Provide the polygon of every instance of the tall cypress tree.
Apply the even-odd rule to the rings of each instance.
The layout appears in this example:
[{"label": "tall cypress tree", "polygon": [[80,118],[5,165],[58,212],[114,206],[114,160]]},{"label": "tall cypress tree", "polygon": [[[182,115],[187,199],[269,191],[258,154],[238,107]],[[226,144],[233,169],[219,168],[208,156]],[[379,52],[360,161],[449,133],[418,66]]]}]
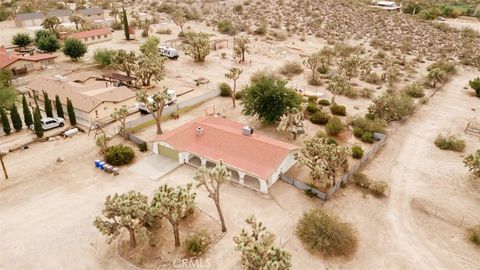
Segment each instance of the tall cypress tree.
[{"label": "tall cypress tree", "polygon": [[64,118],[64,113],[62,105],[60,99],[58,95],[56,95],[55,98],[55,107],[57,114],[58,117],[63,118]]},{"label": "tall cypress tree", "polygon": [[76,118],[73,105],[70,99],[67,98],[67,111],[70,123],[72,126],[76,125]]},{"label": "tall cypress tree", "polygon": [[45,112],[47,117],[53,117],[53,110],[51,101],[48,96],[48,95],[45,91],[43,92],[44,98],[44,106]]},{"label": "tall cypress tree", "polygon": [[29,107],[25,96],[23,94],[22,99],[22,106],[24,118],[25,125],[28,127],[33,124],[33,120],[31,112]]},{"label": "tall cypress tree", "polygon": [[39,138],[43,137],[43,133],[44,133],[41,121],[41,115],[40,111],[38,107],[36,107],[33,114],[34,120],[34,130],[36,134],[37,137]]},{"label": "tall cypress tree", "polygon": [[126,10],[125,10],[123,6],[122,8],[123,16],[123,27],[124,29],[125,37],[127,41],[130,40],[129,26],[127,16]]},{"label": "tall cypress tree", "polygon": [[4,133],[7,135],[9,135],[11,131],[11,129],[9,121],[3,108],[1,106],[0,108],[0,116]]},{"label": "tall cypress tree", "polygon": [[23,125],[22,122],[21,118],[18,112],[18,110],[15,104],[14,102],[10,110],[10,114],[13,126],[16,131],[20,131],[21,130]]}]

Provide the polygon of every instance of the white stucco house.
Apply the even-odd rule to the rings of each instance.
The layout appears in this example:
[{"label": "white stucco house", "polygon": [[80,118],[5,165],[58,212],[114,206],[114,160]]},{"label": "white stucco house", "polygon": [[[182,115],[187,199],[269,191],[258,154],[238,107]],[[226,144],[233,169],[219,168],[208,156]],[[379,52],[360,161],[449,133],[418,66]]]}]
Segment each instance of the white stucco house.
[{"label": "white stucco house", "polygon": [[208,166],[214,166],[221,161],[232,173],[232,181],[267,194],[268,188],[278,180],[281,174],[286,172],[296,163],[294,154],[299,150],[298,146],[262,135],[254,133],[252,128],[240,123],[220,117],[210,116],[204,116],[187,123],[167,133],[157,136],[153,141],[152,149],[154,153],[174,159],[183,164],[189,164],[196,167],[203,165]]}]

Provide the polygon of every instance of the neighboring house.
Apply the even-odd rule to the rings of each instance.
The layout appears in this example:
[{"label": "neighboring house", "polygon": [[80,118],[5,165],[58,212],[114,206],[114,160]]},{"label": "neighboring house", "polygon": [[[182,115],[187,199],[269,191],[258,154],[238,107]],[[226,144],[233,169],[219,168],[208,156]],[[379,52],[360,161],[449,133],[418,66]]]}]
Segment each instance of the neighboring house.
[{"label": "neighboring house", "polygon": [[12,52],[8,52],[2,47],[0,47],[0,69],[4,69],[9,70],[15,75],[20,75],[19,71],[22,70],[26,71],[39,70],[45,69],[46,67],[54,64],[54,61],[57,56],[50,54],[43,54],[37,53],[32,55],[28,54],[24,55],[14,54]]},{"label": "neighboring house", "polygon": [[402,6],[392,1],[374,1],[373,6],[377,8],[386,10],[391,11],[400,11],[400,10]]},{"label": "neighboring house", "polygon": [[71,23],[69,19],[69,16],[73,13],[71,10],[67,9],[61,9],[57,10],[48,11],[46,12],[46,16],[54,16],[58,18],[59,18],[60,22],[63,23]]},{"label": "neighboring house", "polygon": [[214,116],[205,116],[187,123],[165,134],[157,136],[153,141],[153,152],[179,161],[182,164],[186,163],[197,167],[202,165],[213,166],[221,161],[232,173],[232,180],[238,183],[268,194],[268,188],[279,179],[280,175],[288,170],[296,163],[294,155],[298,150],[298,146],[274,139],[266,136],[253,133],[253,129],[240,123]]},{"label": "neighboring house", "polygon": [[110,29],[104,28],[100,28],[102,29],[97,29],[86,31],[73,33],[69,36],[83,41],[87,44],[89,44],[107,41],[112,39],[112,33]]},{"label": "neighboring house", "polygon": [[30,27],[41,26],[42,23],[46,15],[42,12],[36,12],[34,13],[28,13],[16,14],[15,19],[15,25],[18,27]]},{"label": "neighboring house", "polygon": [[124,106],[130,111],[136,110],[135,93],[130,89],[124,86],[120,87],[116,87],[110,83],[102,81],[98,81],[89,74],[82,77],[77,74],[73,81],[68,77],[59,76],[51,77],[39,77],[24,87],[24,89],[27,93],[29,98],[36,96],[39,100],[43,100],[43,90],[47,93],[52,100],[58,94],[62,103],[66,107],[67,97],[71,100],[74,107],[77,120],[80,124],[88,125],[93,122],[97,121],[102,122],[107,122],[111,120],[111,115],[115,109]]},{"label": "neighboring house", "polygon": [[85,8],[87,9],[78,10],[78,12],[85,20],[89,22],[93,22],[99,20],[104,20],[104,10],[100,8],[95,8],[97,7],[93,8]]}]

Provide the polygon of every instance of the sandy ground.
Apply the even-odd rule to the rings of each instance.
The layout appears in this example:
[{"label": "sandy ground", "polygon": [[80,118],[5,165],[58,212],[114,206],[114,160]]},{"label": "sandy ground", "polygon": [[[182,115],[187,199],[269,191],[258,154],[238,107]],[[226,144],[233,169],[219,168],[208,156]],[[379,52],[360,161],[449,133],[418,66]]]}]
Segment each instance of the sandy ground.
[{"label": "sandy ground", "polygon": [[470,17],[459,17],[461,18],[453,19],[446,19],[445,21],[449,26],[460,29],[466,28],[470,28],[476,30],[480,32],[480,20]]}]

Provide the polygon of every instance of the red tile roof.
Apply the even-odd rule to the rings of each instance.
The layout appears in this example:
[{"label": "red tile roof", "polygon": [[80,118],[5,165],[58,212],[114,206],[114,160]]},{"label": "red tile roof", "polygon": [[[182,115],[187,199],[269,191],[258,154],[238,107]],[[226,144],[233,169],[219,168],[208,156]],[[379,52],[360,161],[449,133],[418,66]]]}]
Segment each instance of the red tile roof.
[{"label": "red tile roof", "polygon": [[86,31],[73,33],[73,34],[70,36],[74,38],[81,39],[88,38],[94,36],[100,36],[108,34],[111,34],[111,30],[107,28],[100,28],[102,29],[97,29]]},{"label": "red tile roof", "polygon": [[38,53],[38,54],[31,55],[27,54],[23,56],[16,56],[20,59],[28,61],[39,61],[56,58],[58,56],[56,56],[52,54],[45,54],[47,53],[42,54]]},{"label": "red tile roof", "polygon": [[4,68],[17,61],[18,59],[17,57],[6,54],[0,54],[0,69],[3,68]]},{"label": "red tile roof", "polygon": [[[269,179],[272,174],[277,170],[290,152],[298,149],[298,146],[280,141],[272,138],[254,133],[251,137],[242,134],[243,124],[219,117],[205,116],[192,121],[181,126],[168,133],[157,136],[153,141],[156,142],[165,142],[179,151],[189,152],[213,161],[217,161],[221,160],[227,165],[263,179]],[[196,130],[199,126],[203,128],[203,135],[197,135]]]}]

